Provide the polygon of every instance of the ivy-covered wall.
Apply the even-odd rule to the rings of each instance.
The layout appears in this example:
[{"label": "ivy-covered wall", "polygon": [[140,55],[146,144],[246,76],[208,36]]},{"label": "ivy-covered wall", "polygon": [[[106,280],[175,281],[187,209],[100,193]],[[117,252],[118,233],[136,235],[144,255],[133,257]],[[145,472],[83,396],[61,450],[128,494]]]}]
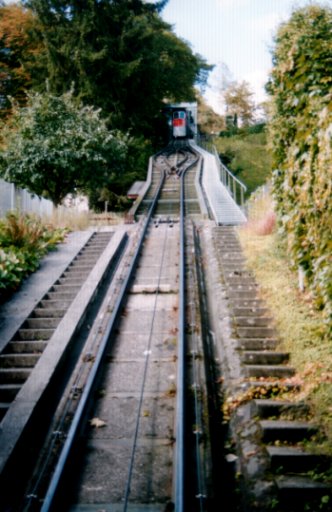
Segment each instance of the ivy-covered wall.
[{"label": "ivy-covered wall", "polygon": [[288,247],[294,266],[301,268],[305,273],[308,285],[312,290],[318,305],[324,310],[329,328],[332,332],[332,9],[315,4],[294,11],[289,21],[280,26],[276,36],[273,57],[273,67],[268,87],[271,98],[270,140],[273,157],[273,190],[281,228],[287,238]]}]

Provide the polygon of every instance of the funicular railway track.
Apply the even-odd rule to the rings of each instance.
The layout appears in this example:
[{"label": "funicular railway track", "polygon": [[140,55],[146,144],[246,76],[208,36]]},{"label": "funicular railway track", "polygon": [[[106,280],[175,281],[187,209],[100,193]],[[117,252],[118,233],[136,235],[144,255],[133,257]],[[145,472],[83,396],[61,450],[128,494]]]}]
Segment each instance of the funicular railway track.
[{"label": "funicular railway track", "polygon": [[[186,222],[185,177],[201,161],[192,149],[181,148],[176,154],[157,155],[164,168],[148,213],[140,219],[140,232],[122,261],[97,312],[95,321],[65,387],[33,469],[21,496],[12,494],[10,478],[2,481],[8,484],[1,510],[48,511],[113,510],[178,510],[205,511],[211,496],[212,483],[211,452],[207,423],[208,405],[206,398],[198,281],[195,254],[196,236],[192,225]],[[158,212],[160,197],[163,213]],[[176,187],[177,200],[172,199]],[[169,210],[165,211],[168,196]],[[171,179],[177,186],[169,186]]]},{"label": "funicular railway track", "polygon": [[[277,342],[264,306],[256,296],[257,286],[245,263],[235,232],[231,226],[218,226],[195,215],[200,202],[196,185],[202,162],[194,147],[176,143],[153,157],[151,186],[136,212],[137,223],[125,228],[125,233],[98,233],[90,238],[85,250],[80,250],[81,264],[76,258],[38,304],[36,309],[13,335],[1,355],[2,402],[1,407],[3,419],[0,425],[0,512],[60,512],[219,511],[229,499],[223,510],[259,512],[317,512],[321,498],[331,494],[326,484],[311,481],[303,475],[303,463],[307,472],[326,463],[319,455],[315,457],[291,444],[312,435],[314,427],[298,419],[307,414],[305,406],[260,397],[240,405],[227,428],[222,417],[222,400],[264,385],[276,387],[277,379],[293,375],[294,370],[288,363],[288,355],[277,351]],[[40,404],[36,403],[16,447],[10,434],[33,400],[29,393],[46,381]],[[77,335],[66,347],[63,339],[69,330],[76,331],[67,318],[66,307],[74,311],[78,322]],[[78,304],[96,296],[91,312],[77,315]],[[15,374],[12,363],[18,366],[18,375],[28,377],[26,382],[4,382],[6,375]],[[55,356],[64,361],[52,377],[44,375],[51,369],[50,361]],[[100,297],[93,285],[97,278],[104,274]],[[49,326],[38,331],[41,320],[52,318]],[[242,475],[240,482],[233,480],[238,467]],[[12,453],[5,465],[3,455],[12,449]],[[28,368],[21,370],[22,360],[29,360]],[[98,261],[96,268],[90,269],[93,257]]]}]

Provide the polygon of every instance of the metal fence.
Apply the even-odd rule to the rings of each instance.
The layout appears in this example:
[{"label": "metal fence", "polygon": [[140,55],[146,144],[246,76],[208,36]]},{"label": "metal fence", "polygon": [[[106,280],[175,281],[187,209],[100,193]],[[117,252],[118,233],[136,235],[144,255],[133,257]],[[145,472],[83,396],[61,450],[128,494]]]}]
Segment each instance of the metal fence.
[{"label": "metal fence", "polygon": [[26,190],[17,187],[13,184],[0,179],[0,218],[6,215],[7,212],[13,210],[25,213],[34,213],[43,216],[52,214],[54,206],[52,201],[39,197],[30,193]]}]

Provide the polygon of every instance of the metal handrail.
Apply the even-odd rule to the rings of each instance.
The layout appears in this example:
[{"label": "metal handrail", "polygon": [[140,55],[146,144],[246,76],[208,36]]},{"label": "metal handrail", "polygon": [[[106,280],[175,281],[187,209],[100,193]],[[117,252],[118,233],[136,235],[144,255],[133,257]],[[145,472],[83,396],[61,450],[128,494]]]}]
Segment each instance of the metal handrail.
[{"label": "metal handrail", "polygon": [[[223,184],[227,189],[233,198],[236,203],[243,209],[244,207],[244,195],[247,190],[247,187],[226,167],[221,161],[219,155],[215,146],[212,146],[214,156],[219,167],[220,177]],[[240,200],[238,200],[238,188],[240,191]]]}]

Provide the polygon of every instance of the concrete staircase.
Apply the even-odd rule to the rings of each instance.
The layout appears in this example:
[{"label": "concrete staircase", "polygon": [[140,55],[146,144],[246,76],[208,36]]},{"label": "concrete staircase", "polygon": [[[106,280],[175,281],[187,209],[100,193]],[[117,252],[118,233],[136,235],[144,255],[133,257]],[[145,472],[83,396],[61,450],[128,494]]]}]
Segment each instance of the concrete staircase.
[{"label": "concrete staircase", "polygon": [[[275,512],[297,512],[325,510],[332,510],[328,508],[321,508],[322,501],[332,500],[331,485],[318,477],[331,468],[331,460],[318,453],[313,453],[305,448],[305,443],[318,433],[317,427],[312,423],[307,405],[296,402],[295,393],[299,388],[292,378],[295,374],[295,370],[290,363],[290,354],[278,350],[278,336],[271,317],[266,306],[259,296],[259,288],[251,272],[247,269],[239,241],[233,228],[229,227],[215,228],[216,247],[230,312],[233,332],[232,338],[242,371],[242,388],[249,396],[237,408],[230,421],[230,436],[235,444],[238,459],[237,470],[242,474],[245,496],[246,510],[264,512],[270,509],[268,504],[275,503]],[[251,509],[248,502],[256,503]]]}]

